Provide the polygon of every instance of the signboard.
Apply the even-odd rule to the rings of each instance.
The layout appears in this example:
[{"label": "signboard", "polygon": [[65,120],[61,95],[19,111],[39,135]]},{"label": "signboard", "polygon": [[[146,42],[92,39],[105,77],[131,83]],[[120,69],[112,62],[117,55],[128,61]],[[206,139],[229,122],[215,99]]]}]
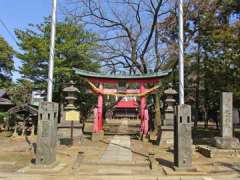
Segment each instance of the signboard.
[{"label": "signboard", "polygon": [[80,112],[75,110],[69,110],[71,111],[66,111],[65,114],[65,120],[68,121],[79,121],[80,119]]}]

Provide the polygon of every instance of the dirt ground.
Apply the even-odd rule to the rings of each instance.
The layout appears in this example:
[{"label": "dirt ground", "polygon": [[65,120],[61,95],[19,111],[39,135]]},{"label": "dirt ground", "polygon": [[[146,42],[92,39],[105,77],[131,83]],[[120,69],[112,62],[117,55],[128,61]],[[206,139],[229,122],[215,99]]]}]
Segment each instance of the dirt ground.
[{"label": "dirt ground", "polygon": [[[25,137],[5,137],[4,134],[0,134],[0,179],[22,179],[26,180],[31,179],[58,179],[80,179],[79,177],[86,179],[158,179],[203,179],[207,180],[222,179],[240,179],[240,156],[215,158],[208,158],[195,151],[195,145],[193,145],[193,166],[198,172],[193,172],[176,173],[172,170],[173,160],[173,148],[168,146],[164,147],[160,147],[159,145],[154,145],[148,142],[143,142],[137,139],[137,135],[130,135],[131,141],[132,162],[128,163],[122,163],[116,162],[108,164],[103,164],[99,163],[102,156],[113,137],[111,134],[105,135],[104,139],[98,142],[92,142],[89,134],[85,135],[81,142],[71,146],[59,145],[57,147],[57,160],[58,164],[61,164],[61,168],[53,170],[49,169],[45,171],[23,171],[24,168],[28,167],[35,158],[35,156],[31,144],[28,144]],[[154,152],[155,156],[156,164],[152,170],[149,166],[149,160],[148,156],[149,152]],[[32,143],[36,142],[36,136],[28,137],[28,140]]]}]

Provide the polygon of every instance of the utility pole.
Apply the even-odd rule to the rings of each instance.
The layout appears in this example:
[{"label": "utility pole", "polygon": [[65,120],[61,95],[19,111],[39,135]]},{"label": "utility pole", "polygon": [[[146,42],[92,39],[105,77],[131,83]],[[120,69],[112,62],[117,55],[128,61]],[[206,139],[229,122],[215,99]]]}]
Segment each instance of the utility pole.
[{"label": "utility pole", "polygon": [[179,0],[178,6],[179,12],[179,103],[180,105],[184,104],[184,41],[183,18],[183,0]]},{"label": "utility pole", "polygon": [[48,102],[52,102],[53,82],[54,63],[54,59],[55,43],[56,25],[56,12],[57,0],[52,0],[52,11],[51,28],[51,33],[50,50],[49,61],[48,78],[48,85],[47,100]]}]

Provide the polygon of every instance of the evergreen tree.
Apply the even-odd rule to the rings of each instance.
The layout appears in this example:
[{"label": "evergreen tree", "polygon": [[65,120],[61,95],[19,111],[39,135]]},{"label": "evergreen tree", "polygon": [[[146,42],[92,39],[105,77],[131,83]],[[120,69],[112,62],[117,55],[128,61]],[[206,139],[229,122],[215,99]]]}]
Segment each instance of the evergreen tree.
[{"label": "evergreen tree", "polygon": [[[54,69],[54,81],[55,85],[60,82],[67,82],[73,78],[73,74],[72,69],[74,67],[82,69],[94,71],[98,70],[99,66],[98,62],[94,59],[96,56],[96,44],[94,41],[94,35],[84,30],[83,26],[80,25],[67,20],[66,21],[57,23],[56,28],[56,42],[55,46]],[[31,25],[28,29],[24,30],[16,30],[17,38],[19,42],[18,44],[21,52],[17,53],[17,57],[22,60],[22,67],[20,68],[20,72],[24,78],[31,80],[34,84],[34,88],[46,88],[46,85],[48,74],[49,46],[50,42],[50,22],[46,18],[43,24]]]},{"label": "evergreen tree", "polygon": [[[68,19],[63,22],[58,22],[56,26],[55,54],[54,61],[54,82],[53,101],[61,103],[60,107],[61,109],[64,101],[64,95],[62,91],[64,87],[64,84],[76,78],[72,69],[73,67],[91,71],[98,71],[100,66],[97,57],[97,45],[95,41],[95,35],[86,31],[82,25],[81,25]],[[41,24],[34,25],[30,24],[28,29],[24,30],[17,29],[15,32],[18,40],[18,45],[21,51],[17,53],[17,57],[22,60],[22,67],[19,69],[23,79],[30,80],[32,83],[32,88],[46,90],[47,88],[48,69],[49,53],[50,35],[51,25],[48,18]],[[80,90],[79,100],[77,102],[82,112],[87,112],[91,105],[95,103],[95,97],[85,94],[86,89],[85,88],[86,84],[77,79],[77,85]],[[85,102],[81,100],[85,98]],[[84,113],[82,116],[86,116]]]},{"label": "evergreen tree", "polygon": [[0,36],[0,88],[8,86],[11,80],[12,71],[14,70],[14,63],[13,61],[14,51],[4,39],[4,38]]}]

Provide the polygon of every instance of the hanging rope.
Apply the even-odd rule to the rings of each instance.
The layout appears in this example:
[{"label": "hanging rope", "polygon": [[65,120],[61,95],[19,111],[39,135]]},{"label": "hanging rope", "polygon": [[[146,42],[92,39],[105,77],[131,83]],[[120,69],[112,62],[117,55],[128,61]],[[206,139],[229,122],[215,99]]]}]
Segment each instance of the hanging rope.
[{"label": "hanging rope", "polygon": [[93,83],[86,79],[85,79],[91,87],[95,93],[104,95],[117,96],[136,96],[138,97],[145,96],[152,92],[153,91],[158,89],[159,87],[159,85],[157,85],[153,87],[142,93],[107,93],[105,92],[104,94],[103,90],[100,89],[96,87]]}]

